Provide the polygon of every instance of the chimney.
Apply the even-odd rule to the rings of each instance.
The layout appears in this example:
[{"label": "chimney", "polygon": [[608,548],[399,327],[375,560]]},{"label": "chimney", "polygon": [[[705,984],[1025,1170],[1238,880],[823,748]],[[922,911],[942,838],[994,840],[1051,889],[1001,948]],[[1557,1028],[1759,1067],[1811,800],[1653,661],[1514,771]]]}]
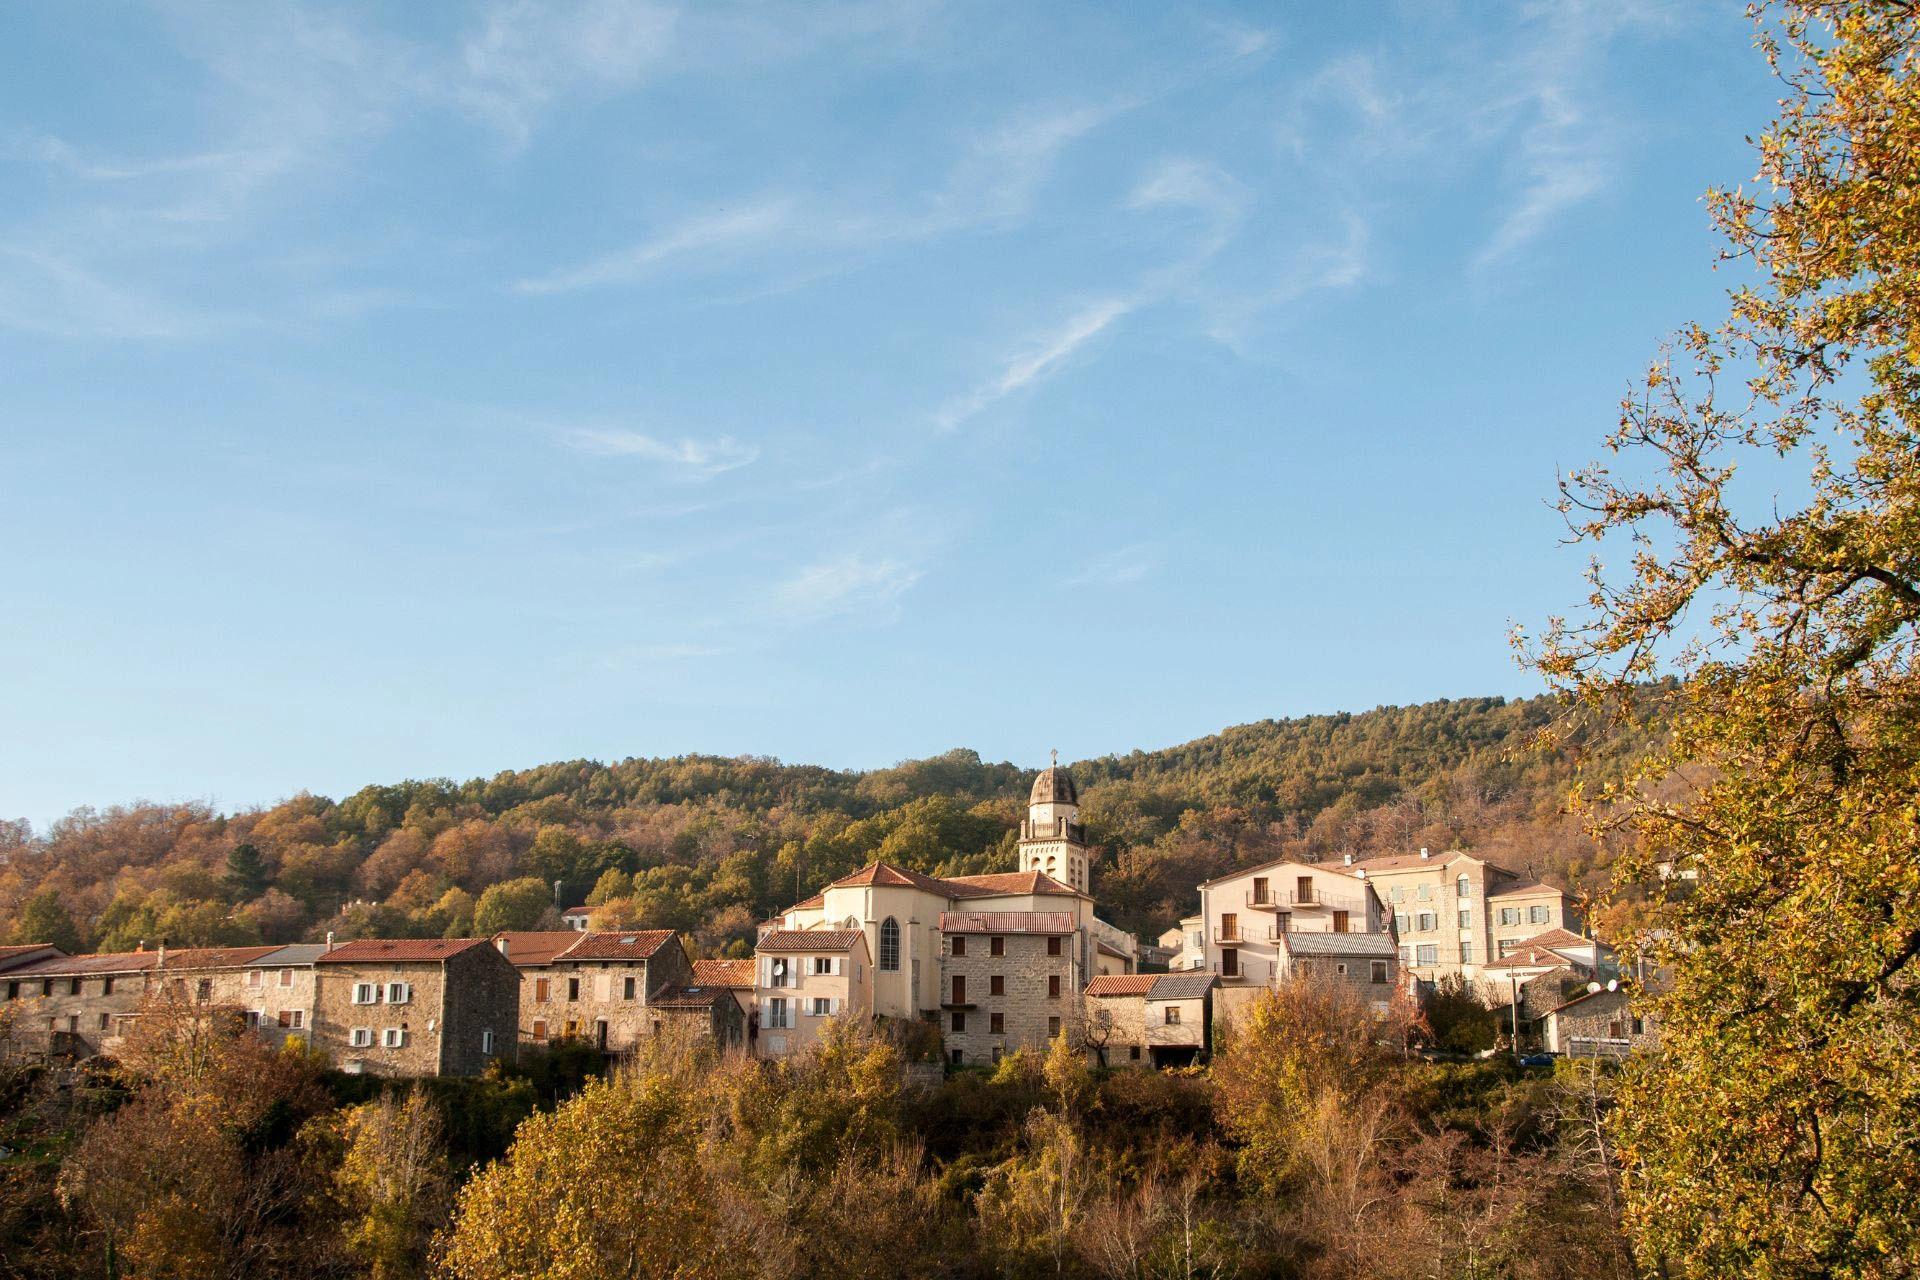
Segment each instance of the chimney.
[{"label": "chimney", "polygon": [[157,949],[156,968],[164,968],[166,960],[167,939],[163,937],[159,941]]},{"label": "chimney", "polygon": [[1428,847],[1421,847],[1419,851],[1419,855],[1421,859],[1425,860],[1430,858],[1430,853]]},{"label": "chimney", "polygon": [[137,953],[145,953],[145,939],[140,939],[136,948]]},{"label": "chimney", "polygon": [[510,940],[504,935],[496,938],[496,945],[499,952],[502,956],[511,960],[510,951]]},{"label": "chimney", "polygon": [[1343,854],[1343,866],[1351,866],[1353,862],[1353,856],[1351,853]]},{"label": "chimney", "polygon": [[334,948],[334,940],[335,936],[334,931],[328,930],[325,936],[325,952],[330,953]]},{"label": "chimney", "polygon": [[553,892],[554,904],[556,908],[564,909],[563,886],[563,881],[557,878],[553,883]]}]

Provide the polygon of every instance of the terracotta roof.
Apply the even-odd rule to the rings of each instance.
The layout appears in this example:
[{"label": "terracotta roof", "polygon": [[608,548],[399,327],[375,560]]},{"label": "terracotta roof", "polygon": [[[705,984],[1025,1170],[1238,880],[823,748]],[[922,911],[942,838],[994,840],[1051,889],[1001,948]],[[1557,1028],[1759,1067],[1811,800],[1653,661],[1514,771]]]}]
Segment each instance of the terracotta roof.
[{"label": "terracotta roof", "polygon": [[1561,890],[1541,882],[1534,881],[1500,890],[1487,896],[1491,898],[1523,896],[1545,894],[1559,894]]},{"label": "terracotta roof", "polygon": [[692,967],[695,987],[750,988],[754,985],[754,963],[751,958],[741,959],[710,959],[694,961]]},{"label": "terracotta roof", "polygon": [[768,933],[759,940],[758,949],[762,951],[789,952],[830,951],[850,951],[864,940],[864,934],[858,930],[776,930]]},{"label": "terracotta roof", "polygon": [[1571,958],[1549,948],[1526,946],[1481,965],[1482,971],[1526,968],[1555,967],[1571,967]]},{"label": "terracotta roof", "polygon": [[1074,933],[1073,915],[1065,912],[942,912],[939,926],[942,932],[969,934],[1011,934],[1015,933],[1061,935]]},{"label": "terracotta roof", "polygon": [[830,883],[827,888],[885,886],[918,888],[928,892],[950,896],[945,882],[933,877],[895,867],[877,860],[848,875]]},{"label": "terracotta roof", "polygon": [[1404,870],[1426,867],[1442,867],[1457,859],[1470,858],[1475,861],[1484,861],[1458,850],[1441,852],[1424,858],[1418,854],[1381,856],[1341,865],[1339,869],[1349,873]]},{"label": "terracotta roof", "polygon": [[650,958],[674,937],[674,930],[612,931],[577,934],[578,942],[563,954],[566,960],[644,960]]},{"label": "terracotta roof", "polygon": [[972,897],[1013,894],[1036,894],[1079,897],[1085,896],[1067,885],[1037,870],[952,877],[935,881],[936,884],[966,891],[952,895]]},{"label": "terracotta roof", "polygon": [[1576,946],[1587,947],[1595,945],[1593,940],[1581,937],[1562,927],[1556,927],[1524,939],[1524,945],[1557,948],[1571,945]]},{"label": "terracotta roof", "polygon": [[562,916],[575,915],[586,915],[591,913],[594,908],[585,904],[569,907],[562,912]]},{"label": "terracotta roof", "polygon": [[[162,952],[157,948],[152,950],[72,956],[58,956],[34,962],[9,971],[9,978],[32,976],[65,976],[150,971],[159,969]],[[241,967],[281,949],[275,945],[233,948],[192,948],[168,949],[164,954],[166,971]]]},{"label": "terracotta roof", "polygon": [[824,906],[824,895],[817,893],[802,901],[789,906],[781,914],[792,911],[814,909],[818,909]]},{"label": "terracotta roof", "polygon": [[1085,989],[1086,996],[1097,997],[1146,995],[1151,992],[1156,982],[1166,975],[1140,974],[1104,975],[1093,978]]},{"label": "terracotta roof", "polygon": [[491,939],[496,945],[503,940],[508,944],[504,954],[516,965],[524,967],[549,965],[586,935],[577,930],[556,931],[504,931],[493,935]]},{"label": "terracotta roof", "polygon": [[1303,870],[1325,872],[1335,874],[1350,874],[1354,867],[1335,864],[1305,862],[1297,858],[1281,858],[1233,870],[1203,882],[1199,887],[1207,887],[1252,874],[1287,866],[1297,867]]},{"label": "terracotta roof", "polygon": [[461,939],[362,939],[339,944],[316,960],[315,964],[398,962],[440,962],[478,947],[492,947],[491,940],[482,938]]},{"label": "terracotta roof", "polygon": [[696,986],[665,988],[648,999],[649,1008],[708,1008],[721,999],[730,998],[725,988]]}]

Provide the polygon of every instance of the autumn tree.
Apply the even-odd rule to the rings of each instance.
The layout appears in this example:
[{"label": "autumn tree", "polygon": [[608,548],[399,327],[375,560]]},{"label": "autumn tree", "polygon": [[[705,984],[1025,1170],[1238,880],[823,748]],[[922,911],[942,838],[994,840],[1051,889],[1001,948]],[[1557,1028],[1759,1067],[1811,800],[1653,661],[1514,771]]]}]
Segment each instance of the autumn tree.
[{"label": "autumn tree", "polygon": [[431,1239],[450,1209],[452,1190],[442,1120],[423,1090],[415,1088],[398,1098],[392,1092],[345,1112],[339,1120],[341,1151],[333,1175],[334,1191],[345,1213],[345,1241],[348,1251],[367,1267],[372,1280],[409,1280],[424,1273]]},{"label": "autumn tree", "polygon": [[472,927],[477,934],[488,935],[502,931],[530,930],[538,926],[542,917],[553,907],[550,888],[538,878],[523,877],[491,886],[481,894],[473,912]]},{"label": "autumn tree", "polygon": [[[1575,538],[1596,548],[1585,613],[1553,624],[1532,653],[1541,671],[1585,706],[1629,723],[1657,718],[1671,730],[1629,783],[1584,794],[1602,835],[1630,839],[1619,887],[1652,897],[1645,928],[1622,942],[1669,980],[1641,1001],[1660,1026],[1661,1052],[1636,1065],[1622,1087],[1618,1154],[1625,1166],[1626,1218],[1647,1263],[1692,1276],[1909,1276],[1920,1259],[1920,773],[1920,351],[1920,5],[1794,0],[1757,7],[1759,43],[1785,90],[1779,116],[1760,138],[1758,187],[1711,193],[1711,212],[1749,278],[1718,327],[1690,327],[1625,402],[1608,461],[1567,478],[1561,499]],[[1677,675],[1662,697],[1646,697],[1646,681]],[[1660,863],[1686,873],[1663,881]]]},{"label": "autumn tree", "polygon": [[80,933],[57,891],[48,888],[30,897],[23,905],[13,925],[12,936],[16,943],[42,943],[54,946],[69,954],[77,953],[81,947]]}]

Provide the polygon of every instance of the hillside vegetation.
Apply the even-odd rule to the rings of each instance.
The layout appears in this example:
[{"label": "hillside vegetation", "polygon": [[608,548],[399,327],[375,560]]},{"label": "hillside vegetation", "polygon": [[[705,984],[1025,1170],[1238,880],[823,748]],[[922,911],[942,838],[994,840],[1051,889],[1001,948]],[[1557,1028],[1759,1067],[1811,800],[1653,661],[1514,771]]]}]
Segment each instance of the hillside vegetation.
[{"label": "hillside vegetation", "polygon": [[[100,949],[315,939],[322,937],[449,935],[538,925],[553,908],[555,880],[564,899],[604,905],[611,922],[683,928],[706,953],[742,952],[758,921],[876,857],[931,874],[1008,870],[1032,771],[958,750],[876,771],[846,772],[755,757],[569,761],[467,781],[427,780],[368,787],[339,801],[305,793],[268,808],[223,814],[197,803],[80,809],[37,835],[21,822],[0,828],[0,936]],[[1246,724],[1178,747],[1074,763],[1091,839],[1099,845],[1093,891],[1116,922],[1152,937],[1194,906],[1197,882],[1238,866],[1285,856],[1325,860],[1417,848],[1465,847],[1578,892],[1602,885],[1605,859],[1563,809],[1579,770],[1605,768],[1620,755],[1615,742],[1588,761],[1531,744],[1556,712],[1552,701],[1485,698]]]}]

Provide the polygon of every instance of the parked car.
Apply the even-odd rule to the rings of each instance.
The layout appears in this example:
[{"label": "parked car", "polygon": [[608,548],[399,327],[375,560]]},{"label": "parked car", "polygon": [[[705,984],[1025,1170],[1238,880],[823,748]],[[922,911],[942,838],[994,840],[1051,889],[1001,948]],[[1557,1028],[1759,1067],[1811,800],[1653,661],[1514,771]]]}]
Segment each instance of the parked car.
[{"label": "parked car", "polygon": [[1551,1067],[1556,1059],[1554,1054],[1542,1052],[1538,1052],[1523,1056],[1519,1060],[1519,1064],[1524,1067]]}]

